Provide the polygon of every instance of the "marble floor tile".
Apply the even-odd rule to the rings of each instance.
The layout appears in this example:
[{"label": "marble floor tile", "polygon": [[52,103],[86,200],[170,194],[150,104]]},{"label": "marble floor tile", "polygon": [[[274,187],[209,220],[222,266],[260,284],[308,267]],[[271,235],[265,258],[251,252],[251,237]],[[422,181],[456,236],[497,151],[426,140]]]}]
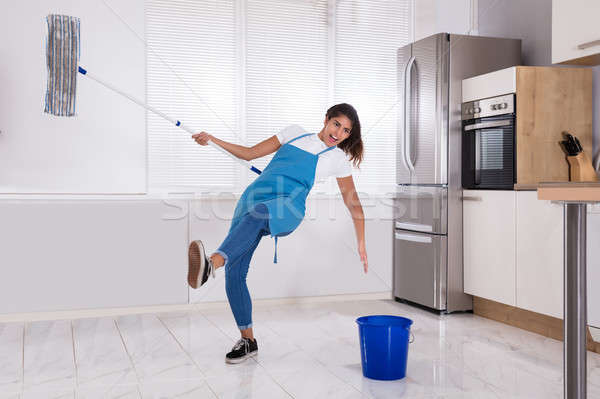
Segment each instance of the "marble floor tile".
[{"label": "marble floor tile", "polygon": [[72,320],[75,355],[77,370],[77,384],[79,389],[91,388],[95,386],[137,385],[138,381],[132,364],[113,318],[86,319]]},{"label": "marble floor tile", "polygon": [[323,366],[319,365],[315,365],[292,372],[276,372],[270,373],[274,380],[284,388],[292,397],[300,399],[325,398],[359,398],[363,397],[359,390],[348,384],[333,374]]},{"label": "marble floor tile", "polygon": [[46,389],[42,387],[26,387],[21,396],[22,399],[75,399],[75,394],[73,389]]},{"label": "marble floor tile", "polygon": [[[562,343],[542,336],[469,314],[439,315],[392,301],[358,301],[260,306],[254,312],[254,331],[259,344],[259,353],[254,357],[238,365],[225,364],[224,357],[240,336],[229,308],[76,320],[0,324],[0,398],[126,398],[321,398],[376,398],[447,399],[562,398]],[[396,381],[379,381],[366,378],[362,375],[357,317],[375,314],[399,315],[413,320],[414,342],[409,345],[407,376]],[[600,355],[588,352],[588,399],[600,399]]]},{"label": "marble floor tile", "polygon": [[308,340],[297,343],[303,350],[324,365],[356,363],[360,362],[361,357],[360,352],[360,347],[358,341],[358,336],[356,339],[352,340],[340,338],[313,340]]},{"label": "marble floor tile", "polygon": [[479,395],[482,397],[494,397],[496,396],[492,385],[474,373],[451,360],[433,360],[427,357],[422,357],[416,353],[411,356],[409,355],[406,380],[407,386],[407,392],[413,392],[424,395],[458,394],[461,393],[475,396]]},{"label": "marble floor tile", "polygon": [[[240,332],[237,326],[231,310],[227,308],[222,309],[206,309],[199,311],[209,322],[211,324],[234,342],[240,338]],[[273,331],[269,327],[267,323],[272,317],[269,310],[264,310],[259,309],[253,310],[252,317],[254,335],[262,339],[274,335]]]},{"label": "marble floor tile", "polygon": [[374,398],[423,398],[446,397],[442,395],[452,395],[479,398],[500,398],[493,390],[493,386],[489,385],[473,376],[465,373],[449,365],[444,365],[438,361],[412,356],[408,362],[407,376],[403,380],[389,381],[382,381],[365,378],[362,373],[361,363],[342,365],[331,365],[327,367],[330,372],[348,384],[360,391],[365,397]]},{"label": "marble floor tile", "polygon": [[24,325],[21,323],[0,323],[0,392],[8,397],[9,393],[17,393],[22,390],[23,376],[23,339]]},{"label": "marble floor tile", "polygon": [[[173,334],[183,349],[192,359],[206,378],[215,377],[234,373],[239,374],[249,373],[259,366],[253,361],[249,361],[233,366],[225,363],[225,355],[236,342],[231,337],[225,334],[201,313],[179,313],[171,315],[163,314],[158,316]],[[235,340],[239,339],[239,332]]]},{"label": "marble floor tile", "polygon": [[315,340],[320,340],[329,338],[328,334],[313,325],[311,319],[305,316],[303,318],[293,319],[288,319],[287,314],[284,318],[280,318],[275,313],[270,320],[264,323],[269,328],[280,337],[296,342],[299,342]]},{"label": "marble floor tile", "polygon": [[587,390],[587,398],[590,399],[600,399],[600,387],[596,386],[598,385],[589,384],[589,382],[588,381]]},{"label": "marble floor tile", "polygon": [[[223,334],[228,337],[233,341],[237,341],[240,337],[240,332],[236,324],[234,317],[229,309],[211,309],[199,311],[201,315],[202,314],[211,325],[217,329]],[[253,326],[256,328],[257,326]]]},{"label": "marble floor tile", "polygon": [[74,359],[72,330],[70,321],[65,320],[57,321],[39,321],[26,324],[24,339],[24,387],[32,392],[39,390],[43,391],[60,390],[64,388],[71,389],[75,387],[76,373]]},{"label": "marble floor tile", "polygon": [[510,389],[519,389],[518,378],[523,375],[528,375],[529,382],[535,379],[539,383],[560,384],[562,376],[562,363],[555,363],[547,361],[542,355],[519,349],[494,339],[494,334],[487,330],[483,330],[477,335],[470,335],[452,341],[453,349],[458,357],[455,363],[460,363],[464,369],[476,374],[496,387],[510,387]]},{"label": "marble floor tile", "polygon": [[314,324],[330,338],[338,338],[356,341],[358,344],[358,325],[356,322],[357,317],[350,315],[345,315],[335,311],[331,311],[326,314],[315,319]]},{"label": "marble floor tile", "polygon": [[280,338],[273,338],[263,342],[263,346],[259,348],[259,352],[254,360],[269,373],[278,372],[296,372],[305,369],[321,365],[314,357],[306,352],[290,341]]},{"label": "marble floor tile", "polygon": [[150,314],[121,316],[116,319],[118,328],[123,338],[128,353],[132,361],[139,380],[142,384],[148,381],[164,381],[193,379],[198,380],[204,377],[201,372],[181,347],[171,333],[159,319],[156,315]]},{"label": "marble floor tile", "polygon": [[257,398],[258,399],[266,398],[281,399],[288,399],[293,397],[267,373],[261,367],[253,369],[252,372],[243,374],[234,374],[210,378],[209,377],[206,381],[212,392],[214,392],[219,399]]},{"label": "marble floor tile", "polygon": [[215,394],[205,381],[197,381],[187,380],[174,383],[153,383],[145,384],[140,387],[142,394],[142,399],[162,399],[166,398],[189,399],[218,399]]},{"label": "marble floor tile", "polygon": [[588,359],[587,363],[588,375],[587,374],[588,380],[588,384],[594,385],[600,389],[600,354],[588,352]]},{"label": "marble floor tile", "polygon": [[109,385],[104,387],[86,388],[79,388],[75,390],[75,399],[140,399],[141,397],[139,389],[137,385]]}]

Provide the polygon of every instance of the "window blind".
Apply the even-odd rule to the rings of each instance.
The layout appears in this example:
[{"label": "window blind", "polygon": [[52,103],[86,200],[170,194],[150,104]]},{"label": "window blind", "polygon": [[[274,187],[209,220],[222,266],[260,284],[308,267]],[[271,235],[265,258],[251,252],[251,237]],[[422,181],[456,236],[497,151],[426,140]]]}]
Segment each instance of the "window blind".
[{"label": "window blind", "polygon": [[410,0],[342,0],[337,2],[335,32],[335,102],[348,102],[356,108],[360,119],[365,155],[359,171],[355,169],[354,176],[358,191],[369,193],[392,191],[395,187],[396,159],[397,111],[402,110],[403,104],[397,93],[397,49],[409,43]]},{"label": "window blind", "polygon": [[[239,143],[238,80],[237,76],[238,66],[235,0],[202,1],[186,0],[148,0],[146,4],[147,66],[147,100],[149,104],[177,119],[192,128],[206,131],[224,140]],[[239,174],[230,159],[209,146],[200,146],[192,140],[187,132],[172,125],[151,113],[147,113],[149,185],[150,190],[186,191],[191,190],[235,190],[240,183]]]},{"label": "window blind", "polygon": [[[255,144],[275,134],[288,125],[297,124],[310,132],[319,133],[328,103],[328,59],[327,2],[306,0],[255,0],[247,2],[246,45],[246,133],[249,144]],[[257,167],[264,168],[273,155],[255,161]],[[256,177],[250,175],[248,183]]]}]

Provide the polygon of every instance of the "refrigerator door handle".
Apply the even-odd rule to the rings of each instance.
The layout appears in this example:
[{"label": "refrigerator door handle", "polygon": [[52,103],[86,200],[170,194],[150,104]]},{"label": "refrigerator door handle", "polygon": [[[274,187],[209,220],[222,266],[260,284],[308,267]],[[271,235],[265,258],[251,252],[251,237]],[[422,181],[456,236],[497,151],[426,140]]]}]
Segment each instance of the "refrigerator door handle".
[{"label": "refrigerator door handle", "polygon": [[395,222],[395,227],[398,229],[409,230],[413,230],[425,232],[433,232],[433,226],[424,224],[413,223],[401,222]]},{"label": "refrigerator door handle", "polygon": [[409,241],[413,242],[424,243],[432,243],[432,238],[427,236],[422,236],[396,232],[395,234],[395,238],[399,240]]},{"label": "refrigerator door handle", "polygon": [[475,184],[478,185],[481,183],[481,171],[480,158],[481,136],[480,131],[476,130],[475,133],[475,155],[474,153],[475,161]]},{"label": "refrigerator door handle", "polygon": [[412,92],[411,83],[411,77],[412,71],[415,61],[415,57],[412,55],[407,64],[404,77],[405,81],[404,90],[404,132],[403,136],[404,142],[404,151],[403,156],[405,164],[411,173],[414,173],[414,166],[411,159],[410,136],[410,122],[411,90]]}]

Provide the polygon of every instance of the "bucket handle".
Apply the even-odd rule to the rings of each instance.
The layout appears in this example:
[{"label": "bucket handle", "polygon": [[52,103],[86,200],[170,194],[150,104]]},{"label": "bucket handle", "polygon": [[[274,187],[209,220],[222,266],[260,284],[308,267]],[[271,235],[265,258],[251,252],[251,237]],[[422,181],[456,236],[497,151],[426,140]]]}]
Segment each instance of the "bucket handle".
[{"label": "bucket handle", "polygon": [[415,337],[413,333],[411,331],[410,333],[410,337],[409,344],[410,344],[414,343],[415,339]]}]

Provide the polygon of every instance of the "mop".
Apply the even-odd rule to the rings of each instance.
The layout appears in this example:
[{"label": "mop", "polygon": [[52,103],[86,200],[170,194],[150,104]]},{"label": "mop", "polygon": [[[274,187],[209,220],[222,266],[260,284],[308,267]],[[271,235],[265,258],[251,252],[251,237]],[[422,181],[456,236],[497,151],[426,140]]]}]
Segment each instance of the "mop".
[{"label": "mop", "polygon": [[[80,18],[70,16],[51,14],[46,17],[48,31],[46,51],[47,57],[48,78],[44,112],[56,116],[64,116],[71,117],[76,115],[76,97],[77,77],[78,73],[91,79],[111,90],[125,97],[191,134],[197,133],[179,121],[170,117],[157,109],[105,82],[79,65],[80,49]],[[207,143],[257,174],[261,174],[260,170],[246,161],[235,156],[211,141]]]}]

